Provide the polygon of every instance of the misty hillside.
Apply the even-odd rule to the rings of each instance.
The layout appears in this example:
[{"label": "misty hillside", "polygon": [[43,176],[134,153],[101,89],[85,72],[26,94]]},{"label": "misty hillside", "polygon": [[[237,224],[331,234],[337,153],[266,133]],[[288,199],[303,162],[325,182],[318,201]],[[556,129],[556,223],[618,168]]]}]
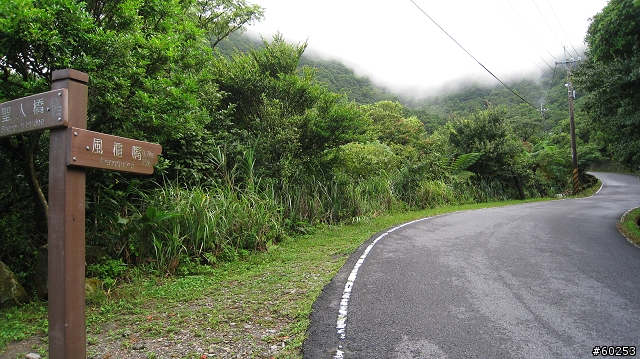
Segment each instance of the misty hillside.
[{"label": "misty hillside", "polygon": [[353,70],[336,60],[325,60],[307,55],[304,55],[300,63],[301,66],[308,66],[317,69],[316,79],[321,82],[327,85],[329,90],[333,92],[347,94],[348,98],[362,104],[372,104],[377,102],[386,100],[399,101],[398,96],[383,88],[375,86],[367,77],[361,77],[356,75]]},{"label": "misty hillside", "polygon": [[[329,90],[333,92],[346,94],[349,99],[361,104],[372,104],[380,101],[389,100],[402,102],[398,96],[383,88],[376,86],[366,77],[357,76],[354,71],[338,61],[334,60],[326,60],[305,53],[300,62],[300,66],[307,66],[316,69],[316,80],[326,85]],[[234,51],[247,52],[254,48],[258,48],[263,45],[260,39],[253,38],[245,34],[232,33],[229,37],[220,43],[217,48],[221,53],[227,56],[233,55]]]},{"label": "misty hillside", "polygon": [[[326,85],[329,91],[346,94],[349,99],[361,104],[372,104],[383,100],[399,101],[405,108],[406,115],[417,117],[426,124],[428,131],[454,118],[467,115],[490,106],[522,107],[531,111],[533,107],[546,109],[548,117],[558,120],[566,114],[566,93],[564,87],[566,72],[560,65],[554,72],[537,79],[523,79],[506,84],[523,99],[519,98],[506,88],[497,82],[493,85],[489,85],[469,83],[452,92],[446,92],[426,98],[415,99],[405,97],[373,84],[369,78],[356,75],[354,71],[337,60],[326,60],[316,56],[304,54],[299,65],[316,68],[316,80]],[[262,41],[244,34],[232,33],[230,37],[219,44],[217,48],[223,55],[230,56],[236,51],[245,52],[263,46]]]},{"label": "misty hillside", "polygon": [[[489,106],[506,106],[510,108],[526,108],[530,111],[543,109],[548,117],[559,119],[564,116],[568,115],[566,85],[566,70],[560,65],[553,73],[547,74],[538,79],[523,79],[507,84],[512,91],[498,83],[492,86],[474,84],[457,91],[419,100],[407,100],[404,106],[425,110],[431,113],[450,118],[464,116],[479,110],[485,109]],[[579,99],[581,94],[577,93]]]}]

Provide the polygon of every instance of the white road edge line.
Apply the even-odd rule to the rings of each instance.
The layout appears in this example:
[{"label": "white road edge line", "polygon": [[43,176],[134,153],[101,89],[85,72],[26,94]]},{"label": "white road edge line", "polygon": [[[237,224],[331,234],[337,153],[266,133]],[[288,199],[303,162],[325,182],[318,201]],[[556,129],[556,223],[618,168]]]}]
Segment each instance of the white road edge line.
[{"label": "white road edge line", "polygon": [[[340,303],[336,328],[340,340],[346,340],[346,325],[348,306],[352,288],[355,282],[359,270],[369,253],[376,244],[380,240],[387,235],[398,229],[408,225],[428,219],[433,217],[427,217],[415,220],[399,225],[388,230],[380,235],[367,247],[354,266],[348,278],[344,288]],[[340,344],[333,358],[336,359],[344,359],[344,352],[340,349],[344,349]]]}]

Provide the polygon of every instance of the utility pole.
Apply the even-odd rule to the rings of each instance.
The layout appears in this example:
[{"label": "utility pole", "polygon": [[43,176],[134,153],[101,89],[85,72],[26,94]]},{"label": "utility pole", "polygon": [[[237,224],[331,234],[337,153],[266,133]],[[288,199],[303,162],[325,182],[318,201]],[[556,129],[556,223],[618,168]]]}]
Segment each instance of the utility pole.
[{"label": "utility pole", "polygon": [[575,92],[573,89],[571,79],[571,69],[573,64],[581,60],[579,56],[577,60],[567,57],[566,45],[564,49],[565,57],[565,61],[555,61],[556,65],[560,63],[564,65],[567,70],[567,82],[566,86],[568,90],[568,97],[570,112],[570,129],[571,139],[572,161],[572,165],[573,169],[572,173],[573,181],[573,194],[576,194],[579,190],[579,177],[577,159],[576,137],[575,130],[574,110],[573,101],[575,97]]}]

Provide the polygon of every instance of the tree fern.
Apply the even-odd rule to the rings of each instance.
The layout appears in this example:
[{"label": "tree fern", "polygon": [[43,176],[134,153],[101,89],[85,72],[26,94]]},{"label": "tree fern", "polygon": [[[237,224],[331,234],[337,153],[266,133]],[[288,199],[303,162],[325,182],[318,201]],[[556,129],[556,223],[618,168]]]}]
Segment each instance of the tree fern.
[{"label": "tree fern", "polygon": [[453,175],[457,174],[463,171],[476,162],[480,158],[483,153],[481,151],[480,153],[472,152],[473,153],[468,153],[460,156],[452,161],[451,166],[450,164],[449,169]]}]

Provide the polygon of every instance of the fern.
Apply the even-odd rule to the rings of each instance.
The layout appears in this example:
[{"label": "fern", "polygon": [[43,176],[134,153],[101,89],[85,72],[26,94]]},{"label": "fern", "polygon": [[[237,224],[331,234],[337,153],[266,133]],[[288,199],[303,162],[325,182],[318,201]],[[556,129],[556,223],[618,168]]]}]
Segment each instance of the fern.
[{"label": "fern", "polygon": [[449,169],[453,175],[457,174],[463,171],[473,164],[482,156],[482,152],[478,153],[472,152],[473,153],[468,153],[460,156],[452,162]]}]

